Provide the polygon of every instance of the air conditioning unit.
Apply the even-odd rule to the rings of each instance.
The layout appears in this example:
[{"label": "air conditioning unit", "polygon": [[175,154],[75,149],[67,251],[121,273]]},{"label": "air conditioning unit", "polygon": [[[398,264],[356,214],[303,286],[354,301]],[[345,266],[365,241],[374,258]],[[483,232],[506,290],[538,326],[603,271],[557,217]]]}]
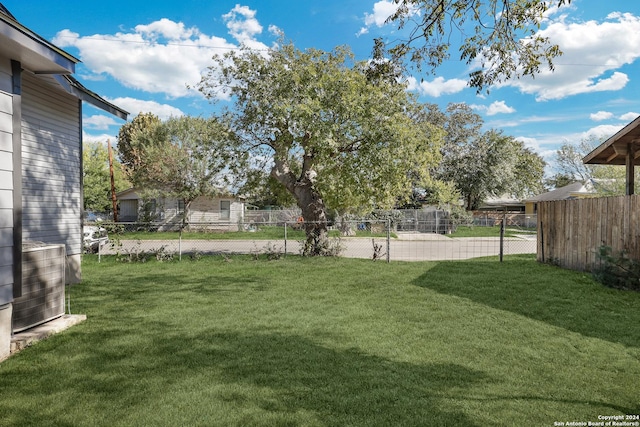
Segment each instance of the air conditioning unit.
[{"label": "air conditioning unit", "polygon": [[54,319],[63,315],[65,310],[65,281],[66,251],[64,245],[53,245],[30,242],[23,244],[22,263],[22,295],[14,300],[13,304],[12,327],[14,333],[22,331]]}]

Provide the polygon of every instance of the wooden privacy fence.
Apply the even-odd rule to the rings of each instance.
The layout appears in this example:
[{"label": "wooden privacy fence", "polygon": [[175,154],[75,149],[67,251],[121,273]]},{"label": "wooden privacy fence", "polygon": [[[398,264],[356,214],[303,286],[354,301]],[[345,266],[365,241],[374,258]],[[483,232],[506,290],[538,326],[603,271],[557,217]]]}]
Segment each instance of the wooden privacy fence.
[{"label": "wooden privacy fence", "polygon": [[600,246],[610,246],[615,254],[623,250],[631,258],[640,260],[640,195],[609,197],[540,202],[538,206],[538,238],[537,257],[539,261],[556,263],[562,267],[575,270],[589,271],[600,264],[597,255]]}]

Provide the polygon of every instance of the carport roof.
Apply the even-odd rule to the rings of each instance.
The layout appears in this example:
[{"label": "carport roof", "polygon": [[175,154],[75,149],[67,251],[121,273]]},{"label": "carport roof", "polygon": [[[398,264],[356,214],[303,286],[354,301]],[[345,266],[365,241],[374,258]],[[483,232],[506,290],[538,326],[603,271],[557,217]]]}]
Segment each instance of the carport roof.
[{"label": "carport roof", "polygon": [[583,158],[583,163],[588,164],[621,165],[625,165],[629,144],[632,144],[635,153],[633,161],[633,165],[640,165],[640,116],[627,125]]}]

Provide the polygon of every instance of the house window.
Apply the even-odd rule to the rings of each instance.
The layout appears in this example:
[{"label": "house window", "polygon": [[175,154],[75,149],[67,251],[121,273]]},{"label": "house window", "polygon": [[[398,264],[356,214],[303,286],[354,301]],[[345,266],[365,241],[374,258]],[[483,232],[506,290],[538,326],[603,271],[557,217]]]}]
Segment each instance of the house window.
[{"label": "house window", "polygon": [[230,218],[230,206],[231,202],[229,201],[221,200],[220,203],[220,219],[223,220],[229,220]]},{"label": "house window", "polygon": [[177,203],[177,214],[183,214],[185,211],[185,205],[184,200],[178,200]]}]

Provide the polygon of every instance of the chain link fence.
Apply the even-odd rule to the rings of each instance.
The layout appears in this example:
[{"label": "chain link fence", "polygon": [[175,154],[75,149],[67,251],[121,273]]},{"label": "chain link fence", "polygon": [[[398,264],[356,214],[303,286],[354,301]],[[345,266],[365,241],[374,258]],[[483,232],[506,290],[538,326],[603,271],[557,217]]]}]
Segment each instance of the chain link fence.
[{"label": "chain link fence", "polygon": [[[322,242],[324,254],[329,255],[387,261],[457,260],[488,256],[500,256],[512,254],[536,253],[536,230],[530,216],[505,216],[496,224],[493,220],[485,226],[474,223],[460,224],[448,218],[434,214],[430,219],[404,214],[393,218],[375,219],[343,220],[326,224],[327,239]],[[229,256],[233,254],[246,254],[275,258],[305,253],[306,229],[324,230],[323,226],[305,221],[294,212],[272,211],[267,213],[262,212],[232,226],[227,222],[194,223],[169,230],[156,223],[120,223],[102,222],[98,226],[107,232],[109,240],[98,245],[93,250],[100,255],[115,255],[124,259],[143,260],[152,257],[162,260],[167,259],[195,258],[210,255]]]}]

